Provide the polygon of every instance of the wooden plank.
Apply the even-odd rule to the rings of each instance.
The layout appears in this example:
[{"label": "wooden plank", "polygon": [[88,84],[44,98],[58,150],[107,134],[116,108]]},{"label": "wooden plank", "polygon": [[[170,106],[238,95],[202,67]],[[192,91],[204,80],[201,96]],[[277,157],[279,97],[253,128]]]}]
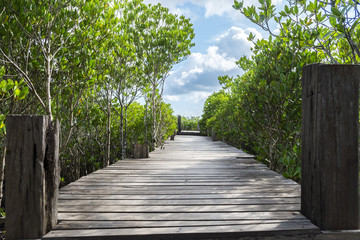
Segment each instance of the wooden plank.
[{"label": "wooden plank", "polygon": [[245,181],[238,181],[231,179],[212,179],[208,177],[202,178],[195,178],[190,179],[184,178],[177,179],[172,178],[166,179],[159,179],[155,177],[150,178],[143,177],[142,179],[139,175],[139,178],[123,180],[113,178],[106,181],[107,179],[103,182],[100,181],[101,178],[90,178],[81,180],[70,184],[62,188],[63,189],[73,186],[92,186],[90,185],[99,186],[146,186],[150,187],[163,186],[194,186],[192,187],[201,186],[253,186],[261,186],[268,187],[272,186],[297,187],[300,189],[300,186],[292,181],[285,181],[281,179],[276,179],[272,182],[271,179],[262,179]]},{"label": "wooden plank", "polygon": [[150,175],[187,175],[194,175],[198,174],[207,176],[216,175],[222,175],[226,176],[231,175],[241,176],[246,174],[249,175],[258,174],[271,175],[275,175],[275,172],[268,171],[268,169],[249,169],[246,171],[240,171],[234,168],[235,169],[208,169],[202,173],[202,172],[196,169],[144,169],[138,170],[134,169],[124,170],[118,170],[104,169],[100,172],[94,172],[95,175],[100,174],[112,175],[127,174]]},{"label": "wooden plank", "polygon": [[[261,193],[264,195],[266,193],[288,193],[287,189],[274,190],[273,192],[271,189],[263,189],[255,190],[257,189],[239,190],[210,190],[212,189],[206,190],[201,189],[197,190],[188,190],[184,189],[184,190],[178,189],[180,190],[168,190],[165,192],[160,190],[154,191],[149,191],[127,190],[121,190],[121,194],[126,195],[137,195],[141,194],[146,195],[195,195],[202,194],[200,195],[207,194],[230,194],[228,193],[237,194],[247,194],[247,197],[250,198],[252,194]],[[110,195],[116,193],[110,189],[77,189],[75,190],[69,190],[69,194],[82,194],[86,195],[89,194],[94,195],[101,194]],[[300,195],[300,191],[296,191],[294,192]],[[64,189],[63,193],[66,191]]]},{"label": "wooden plank", "polygon": [[315,234],[320,232],[316,229],[314,229],[312,224],[306,223],[300,225],[297,223],[289,222],[285,222],[281,224],[276,223],[264,224],[237,225],[223,226],[207,226],[185,227],[175,227],[153,228],[140,228],[118,229],[89,229],[53,231],[45,236],[43,239],[59,238],[76,237],[80,238],[89,237],[104,237],[107,239],[117,239],[121,236],[127,239],[139,239],[140,236],[143,239],[169,239],[175,235],[179,238],[188,239],[196,236],[196,237],[205,239],[214,238],[221,238],[234,236],[235,237],[251,236],[254,234],[262,236],[271,236],[280,232],[283,234]]},{"label": "wooden plank", "polygon": [[277,220],[237,220],[233,221],[229,220],[219,221],[159,221],[62,221],[53,229],[58,230],[86,229],[96,229],[133,228],[137,228],[140,226],[143,228],[148,228],[159,227],[157,228],[166,227],[178,227],[201,226],[220,226],[243,225],[271,224],[282,224],[291,222],[295,224],[303,225],[307,225],[309,223],[308,220],[301,219],[297,220]]},{"label": "wooden plank", "polygon": [[183,165],[187,164],[190,165],[194,164],[207,165],[213,164],[217,165],[232,164],[255,165],[265,165],[251,158],[236,157],[232,156],[226,157],[227,156],[222,156],[220,157],[214,157],[212,158],[208,157],[200,159],[191,159],[187,158],[183,159],[175,157],[170,160],[162,159],[164,160],[157,159],[145,160],[141,161],[137,159],[125,160],[120,160],[115,163],[114,164],[107,167],[108,168],[119,167],[130,165],[143,165],[147,164],[148,165],[157,166],[161,165],[166,162],[170,162],[176,166],[177,165]]},{"label": "wooden plank", "polygon": [[290,184],[272,186],[270,185],[234,185],[236,186],[228,185],[185,185],[187,184],[181,185],[92,185],[76,184],[72,184],[74,185],[69,185],[63,188],[62,191],[77,190],[104,190],[109,189],[115,191],[129,190],[148,191],[161,191],[166,192],[164,191],[183,190],[189,191],[196,190],[194,191],[201,190],[228,190],[235,191],[233,190],[250,191],[258,191],[260,190],[265,192],[269,190],[276,192],[281,191],[291,191],[300,190],[299,185],[288,185]]},{"label": "wooden plank", "polygon": [[290,182],[294,183],[293,181],[286,179],[280,175],[261,176],[253,175],[250,179],[250,177],[245,178],[238,175],[234,176],[228,176],[230,175],[224,176],[214,175],[210,177],[206,175],[159,175],[155,176],[138,175],[134,174],[130,175],[118,175],[115,177],[111,175],[109,176],[105,174],[99,175],[92,174],[81,178],[79,181],[85,181],[102,182],[98,180],[101,179],[106,183],[109,182],[156,182],[169,181],[167,182],[176,181],[185,182],[208,181],[206,182],[215,181],[225,181],[248,182],[253,182],[270,181],[276,183],[279,181],[282,183],[285,182]]},{"label": "wooden plank", "polygon": [[82,195],[81,197],[70,199],[59,199],[59,206],[80,206],[82,205],[87,206],[91,205],[92,206],[109,206],[113,205],[130,206],[151,206],[160,205],[164,206],[191,205],[199,205],[203,206],[208,205],[252,205],[279,204],[277,205],[286,204],[300,204],[300,197],[296,198],[268,198],[236,199],[219,198],[213,199],[177,199],[173,200],[163,199],[151,199],[137,200],[133,199],[127,200],[122,199],[112,200],[95,198],[91,199],[85,199]]},{"label": "wooden plank", "polygon": [[98,213],[128,213],[170,213],[183,213],[192,212],[190,213],[199,212],[211,213],[224,212],[263,212],[267,211],[269,212],[296,211],[300,211],[300,204],[276,204],[258,205],[254,204],[244,205],[195,205],[165,205],[137,206],[109,205],[95,205],[92,204],[88,205],[75,205],[71,206],[67,205],[60,205],[58,209],[59,212],[63,212],[70,213],[70,212],[87,213],[91,212]]},{"label": "wooden plank", "polygon": [[222,213],[224,212],[214,213],[120,213],[122,214],[115,213],[85,213],[87,212],[75,213],[65,212],[59,213],[59,221],[67,220],[71,221],[78,220],[108,221],[114,221],[118,220],[127,221],[147,221],[145,220],[162,221],[166,220],[169,221],[183,221],[190,220],[194,221],[197,220],[201,221],[214,220],[248,220],[255,219],[260,220],[283,219],[281,220],[290,219],[305,219],[302,215],[297,212],[293,211],[287,212],[230,212]]},{"label": "wooden plank", "polygon": [[[223,143],[212,144],[204,138],[184,138],[178,135],[165,150],[151,153],[150,159],[120,161],[109,167],[82,178],[78,181],[61,189],[59,201],[59,223],[55,230],[48,234],[45,239],[63,239],[72,238],[101,239],[185,239],[201,238],[221,239],[225,236],[250,236],[271,235],[276,236],[295,233],[312,234],[320,231],[299,213],[300,204],[300,186],[292,181],[264,168],[264,165],[248,158],[248,155]],[[236,158],[242,156],[246,158]]]},{"label": "wooden plank", "polygon": [[60,200],[77,199],[91,199],[95,200],[97,199],[101,200],[122,199],[139,200],[143,199],[147,200],[176,199],[182,199],[180,200],[189,199],[199,199],[203,200],[208,199],[251,199],[251,200],[259,198],[265,199],[280,198],[284,199],[291,198],[300,198],[300,192],[294,192],[276,193],[272,192],[268,193],[253,193],[249,194],[239,193],[226,193],[220,194],[216,193],[200,194],[177,194],[179,195],[171,194],[119,194],[115,193],[109,194],[80,194],[69,192],[63,192],[59,197]]}]

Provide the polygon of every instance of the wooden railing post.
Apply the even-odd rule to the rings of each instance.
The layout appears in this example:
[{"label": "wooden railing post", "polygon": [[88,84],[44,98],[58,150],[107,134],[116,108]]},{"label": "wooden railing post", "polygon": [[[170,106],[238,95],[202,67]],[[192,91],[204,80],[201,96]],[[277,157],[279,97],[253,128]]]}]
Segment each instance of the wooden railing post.
[{"label": "wooden railing post", "polygon": [[145,144],[135,143],[134,146],[134,151],[133,156],[135,159],[142,158],[149,158],[149,146]]},{"label": "wooden railing post", "polygon": [[48,232],[57,222],[57,212],[58,190],[60,178],[59,155],[59,126],[58,121],[51,121],[50,116],[29,116],[11,115],[6,117],[7,135],[7,147],[5,173],[6,177],[6,239],[33,239],[40,238]]},{"label": "wooden railing post", "polygon": [[357,229],[359,225],[358,180],[358,134],[360,66],[348,65],[333,65],[315,64],[304,67],[303,71],[302,100],[302,157],[301,212],[323,230],[336,230]]},{"label": "wooden railing post", "polygon": [[213,141],[218,141],[217,134],[214,128],[214,126],[211,131],[212,142]]},{"label": "wooden railing post", "polygon": [[170,136],[170,140],[173,141],[175,140],[176,132],[177,134],[176,129],[173,134]]},{"label": "wooden railing post", "polygon": [[181,128],[181,117],[179,114],[178,119],[178,134],[181,134],[182,129]]}]

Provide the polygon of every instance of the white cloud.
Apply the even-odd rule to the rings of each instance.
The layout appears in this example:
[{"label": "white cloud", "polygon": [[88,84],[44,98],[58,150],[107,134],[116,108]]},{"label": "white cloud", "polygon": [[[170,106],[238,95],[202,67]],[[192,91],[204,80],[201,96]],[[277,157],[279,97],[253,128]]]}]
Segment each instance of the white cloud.
[{"label": "white cloud", "polygon": [[[143,0],[147,4],[155,4],[160,3],[165,7],[169,8],[170,12],[190,18],[197,30],[196,45],[201,44],[201,48],[197,48],[185,61],[175,66],[173,70],[165,82],[165,100],[169,101],[177,109],[183,109],[178,113],[182,114],[186,111],[193,111],[198,114],[202,109],[202,104],[210,94],[222,88],[218,82],[218,76],[228,75],[231,76],[241,75],[243,72],[234,62],[244,55],[250,55],[253,44],[247,40],[248,36],[251,32],[259,39],[263,37],[260,30],[255,30],[256,25],[251,23],[238,11],[232,8],[233,0]],[[258,5],[257,1],[248,0],[244,0],[245,6],[254,5]],[[271,0],[275,3],[281,3],[283,0]],[[215,37],[214,34],[220,34]],[[222,23],[217,21],[225,21]],[[227,26],[224,30],[223,26]]]},{"label": "white cloud", "polygon": [[172,72],[166,81],[166,92],[172,96],[183,96],[179,99],[186,99],[187,102],[198,103],[205,99],[215,91],[219,90],[220,86],[218,82],[218,76],[226,75],[233,76],[240,75],[242,72],[235,63],[240,57],[251,54],[252,43],[247,40],[248,36],[251,32],[258,38],[262,38],[262,34],[255,29],[249,28],[244,29],[233,26],[216,38],[215,45],[209,46],[205,52],[196,52],[191,54],[177,69]]},{"label": "white cloud", "polygon": [[[189,17],[195,17],[194,12],[184,7],[185,3],[190,3],[197,6],[205,8],[205,17],[207,18],[213,16],[221,16],[233,14],[237,11],[233,9],[234,0],[144,0],[144,3],[149,4],[149,3],[154,4],[160,3],[164,6],[170,9],[171,12]],[[244,3],[245,6],[249,6],[253,5],[258,7],[259,5],[258,1],[249,0],[245,0]],[[282,5],[282,0],[272,0],[273,5]]]},{"label": "white cloud", "polygon": [[257,39],[261,39],[262,35],[259,31],[254,28],[248,28],[244,29],[237,27],[234,26],[230,28],[216,39],[217,44],[222,51],[233,57],[237,59],[245,55],[249,55],[251,54],[251,50],[249,50],[253,47],[253,43],[247,40],[250,33],[254,34],[255,36],[255,40]]},{"label": "white cloud", "polygon": [[194,68],[190,69],[189,74],[191,73],[195,74],[200,73],[204,71],[219,71],[224,72],[237,68],[237,67],[235,63],[236,59],[227,55],[226,53],[221,53],[218,46],[210,46],[205,54],[201,53],[195,53],[191,54],[189,58],[187,59],[193,67]]},{"label": "white cloud", "polygon": [[169,101],[178,102],[180,101],[180,97],[176,95],[164,95],[165,100]]},{"label": "white cloud", "polygon": [[[206,10],[205,15],[205,17],[210,17],[215,15],[222,16],[226,13],[228,13],[234,10],[232,7],[232,6],[234,2],[233,0],[220,0],[222,1],[216,0],[208,0],[206,1],[201,1],[204,5]],[[191,1],[194,2],[201,2],[199,1]]]},{"label": "white cloud", "polygon": [[226,54],[221,52],[218,46],[210,46],[205,53],[198,53],[200,52],[193,53],[188,57],[186,61],[182,63],[182,66],[175,71],[170,74],[167,80],[167,86],[169,91],[175,94],[181,94],[190,92],[195,91],[204,91],[202,90],[210,91],[214,86],[218,86],[217,76],[226,74],[230,71],[233,71],[239,69],[235,63],[236,59]]},{"label": "white cloud", "polygon": [[201,92],[196,91],[194,92],[192,92],[192,94],[187,96],[185,99],[187,101],[191,101],[189,102],[195,103],[204,102],[212,93],[213,92],[199,91]]}]

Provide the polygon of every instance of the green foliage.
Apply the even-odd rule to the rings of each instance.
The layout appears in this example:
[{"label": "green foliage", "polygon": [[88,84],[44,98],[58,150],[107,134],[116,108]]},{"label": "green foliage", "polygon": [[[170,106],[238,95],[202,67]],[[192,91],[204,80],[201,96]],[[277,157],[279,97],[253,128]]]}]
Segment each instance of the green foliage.
[{"label": "green foliage", "polygon": [[189,19],[169,13],[169,10],[158,4],[156,5],[150,5],[148,9],[136,20],[137,24],[141,30],[141,33],[137,39],[136,45],[142,47],[139,50],[141,57],[144,61],[144,73],[149,85],[145,92],[145,100],[151,107],[149,117],[146,113],[146,119],[152,119],[150,131],[151,133],[151,148],[154,149],[159,144],[161,144],[160,138],[161,132],[158,130],[160,122],[157,122],[154,116],[158,114],[161,115],[161,104],[164,85],[164,82],[173,65],[181,61],[190,54],[190,48],[195,45],[192,42],[195,35]]},{"label": "green foliage", "polygon": [[[316,0],[310,1],[295,1],[289,0],[282,10],[275,10],[275,5],[269,1],[259,0],[259,7],[251,6],[245,7],[242,1],[234,1],[234,8],[240,12],[251,21],[270,33],[274,37],[278,37],[285,41],[289,41],[303,46],[303,48],[309,48],[324,55],[323,61],[334,63],[349,63],[358,64],[360,59],[359,32],[360,25],[359,24],[360,14],[359,9],[360,3],[356,1],[340,0],[336,1],[330,0],[320,1]],[[280,33],[276,35],[271,26],[280,26]],[[339,52],[339,46],[342,46]]]},{"label": "green foliage", "polygon": [[209,96],[205,102],[204,106],[203,113],[201,120],[199,121],[200,131],[204,136],[210,132],[211,132],[212,128],[214,128],[219,129],[219,125],[216,124],[216,120],[221,114],[221,109],[227,104],[228,100],[228,95],[223,90],[219,90],[221,91],[214,93],[210,96]]},{"label": "green foliage", "polygon": [[[60,140],[61,176],[63,185],[115,161],[132,155],[132,147],[135,142],[150,143],[152,133],[156,132],[156,144],[161,144],[176,128],[176,121],[170,106],[162,101],[162,86],[171,67],[189,55],[194,36],[192,26],[189,19],[169,13],[169,10],[159,5],[146,5],[140,0],[91,1],[77,0],[32,1],[22,0],[5,0],[0,2],[0,60],[4,67],[0,68],[1,77],[0,86],[0,128],[7,113],[26,114],[48,114],[60,120],[61,132]],[[144,97],[146,101],[145,107],[135,102],[140,97]],[[146,121],[156,121],[156,126],[150,126]],[[149,109],[149,96],[155,103]],[[5,78],[5,72],[12,80]]]},{"label": "green foliage", "polygon": [[3,208],[0,208],[0,216],[1,218],[5,218],[6,216],[6,214]]},{"label": "green foliage", "polygon": [[194,131],[198,130],[198,126],[200,118],[198,117],[181,117],[181,129],[184,130],[189,130]]},{"label": "green foliage", "polygon": [[[259,4],[255,6],[245,6],[243,1],[234,1],[234,8],[238,10],[252,22],[259,26],[270,34],[270,38],[256,41],[254,35],[250,34],[248,40],[254,43],[252,58],[242,57],[236,64],[246,72],[243,76],[237,78],[219,77],[219,82],[223,85],[223,90],[210,96],[205,104],[201,124],[202,131],[215,130],[220,138],[255,154],[259,160],[268,164],[271,169],[281,172],[284,176],[299,181],[301,175],[300,158],[301,146],[300,142],[301,124],[301,77],[303,65],[314,63],[335,63],[358,64],[360,59],[359,42],[360,35],[358,2],[341,0],[337,1],[293,1],[289,0],[282,10],[278,11],[270,0],[258,0]],[[277,32],[273,31],[272,26],[277,26]]]},{"label": "green foliage", "polygon": [[[204,107],[204,113],[201,120],[201,128],[203,132],[213,128],[216,132],[219,138],[253,153],[272,169],[281,172],[286,176],[296,180],[300,179],[300,159],[301,101],[301,79],[302,67],[306,64],[320,60],[315,52],[305,50],[299,51],[303,47],[297,43],[293,44],[283,40],[270,38],[269,40],[259,40],[253,49],[254,55],[250,58],[243,57],[237,63],[246,73],[242,76],[237,78],[219,77],[224,89],[210,96],[206,101]],[[262,64],[266,62],[271,64]]]},{"label": "green foliage", "polygon": [[[6,103],[8,104],[12,104],[20,100],[23,100],[27,95],[29,90],[27,86],[25,86],[25,84],[23,80],[20,81],[20,82],[5,78],[5,67],[1,65],[0,70],[0,104],[5,105]],[[1,112],[0,113],[0,137],[4,137],[6,133],[5,122],[6,115],[12,111],[11,107],[9,108],[3,108]]]}]

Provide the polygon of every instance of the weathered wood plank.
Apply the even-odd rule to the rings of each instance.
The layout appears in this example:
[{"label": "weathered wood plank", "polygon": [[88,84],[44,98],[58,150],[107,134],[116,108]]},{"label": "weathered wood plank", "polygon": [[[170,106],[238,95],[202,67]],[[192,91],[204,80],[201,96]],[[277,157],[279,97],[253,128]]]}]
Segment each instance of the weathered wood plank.
[{"label": "weathered wood plank", "polygon": [[62,221],[53,229],[58,230],[85,229],[102,229],[125,228],[137,228],[141,225],[143,228],[156,227],[177,227],[200,226],[219,226],[242,225],[246,225],[269,224],[282,224],[291,222],[295,224],[304,225],[309,224],[308,220],[301,219],[297,220],[278,220],[275,219],[271,220],[240,220],[206,221]]},{"label": "weathered wood plank", "polygon": [[75,205],[71,206],[67,205],[60,205],[58,209],[59,212],[64,212],[71,213],[77,212],[82,213],[80,212],[109,213],[152,213],[185,213],[189,212],[193,213],[198,212],[212,213],[223,212],[262,212],[266,211],[271,212],[294,211],[300,211],[300,204],[283,204],[276,204],[258,205],[254,204],[244,205],[196,205],[163,205],[139,206],[107,205]]},{"label": "weathered wood plank", "polygon": [[291,181],[285,181],[281,180],[279,181],[275,180],[270,182],[270,180],[265,181],[261,180],[255,181],[256,180],[250,181],[243,181],[237,180],[239,181],[229,180],[212,180],[214,181],[206,180],[185,180],[187,179],[181,180],[150,180],[132,179],[135,181],[129,182],[129,179],[121,181],[117,179],[113,179],[106,182],[99,182],[99,180],[91,179],[93,180],[80,180],[70,184],[71,186],[78,185],[88,185],[105,186],[109,185],[116,186],[116,185],[123,186],[137,185],[146,186],[185,186],[183,185],[192,186],[201,186],[208,185],[206,186],[213,185],[217,186],[220,185],[228,185],[232,186],[245,185],[249,186],[254,185],[264,185],[268,186],[277,185],[298,185]]},{"label": "weathered wood plank", "polygon": [[212,238],[221,238],[235,236],[237,237],[252,236],[253,234],[265,236],[271,236],[280,232],[284,234],[315,234],[319,232],[313,228],[313,225],[306,223],[300,225],[292,222],[288,223],[285,222],[281,224],[275,223],[266,224],[218,226],[207,226],[185,227],[175,227],[153,228],[140,228],[118,229],[97,229],[75,230],[52,231],[51,233],[44,237],[44,239],[58,238],[75,237],[83,238],[86,237],[96,237],[101,236],[107,239],[117,239],[121,236],[127,239],[139,239],[141,236],[141,239],[171,239],[172,236],[176,235],[178,240],[179,238],[188,239],[193,237]]},{"label": "weathered wood plank", "polygon": [[163,206],[194,205],[199,205],[203,206],[210,205],[255,205],[276,204],[280,205],[285,204],[300,204],[300,197],[296,198],[267,198],[235,199],[224,198],[206,199],[177,199],[173,200],[163,199],[152,199],[136,200],[133,198],[129,200],[120,199],[116,200],[101,199],[97,198],[87,199],[82,196],[70,199],[59,199],[59,206],[90,206],[110,206],[114,205],[129,206],[154,206],[159,205]]},{"label": "weathered wood plank", "polygon": [[60,222],[54,231],[46,236],[46,239],[112,239],[212,239],[228,237],[274,236],[278,237],[288,234],[314,235],[320,231],[299,213],[300,204],[300,186],[269,170],[246,154],[239,150],[220,142],[210,142],[207,138],[199,137],[177,136],[174,141],[166,145],[164,150],[151,153],[150,159],[120,161],[109,167],[82,178],[78,181],[61,189],[59,201],[59,218]]},{"label": "weathered wood plank", "polygon": [[207,180],[209,181],[239,179],[247,179],[251,178],[251,179],[256,181],[258,180],[271,181],[272,177],[274,180],[281,179],[278,175],[254,174],[243,174],[221,175],[220,174],[216,175],[208,175],[204,174],[194,175],[178,175],[174,174],[170,175],[169,174],[159,175],[160,174],[154,175],[140,175],[135,173],[130,175],[108,174],[93,174],[91,178],[86,179],[92,179],[96,181],[96,179],[102,179],[105,181],[110,180],[119,181],[117,179],[121,180],[122,179],[126,179],[130,181],[135,178],[145,179],[160,180],[167,180],[172,181],[170,180],[177,179],[182,181],[199,180]]},{"label": "weathered wood plank", "polygon": [[[134,190],[129,190],[123,189],[120,194],[127,195],[135,195],[142,194],[147,195],[145,194],[152,195],[186,195],[209,194],[230,194],[228,193],[237,194],[248,194],[248,197],[256,193],[288,193],[288,189],[281,189],[277,190],[267,189],[259,189],[229,190],[223,189],[225,190],[214,190],[210,189],[206,190],[202,189],[194,190],[181,189],[175,190],[167,190],[166,192],[159,190],[142,191]],[[114,194],[114,191],[110,189],[72,189],[74,190],[69,189],[68,192],[76,194],[104,194],[109,195]],[[299,196],[301,190],[295,190]],[[66,192],[64,189],[62,193]]]},{"label": "weathered wood plank", "polygon": [[247,191],[245,190],[252,191],[266,191],[270,190],[274,192],[283,191],[293,191],[300,190],[299,185],[279,185],[275,186],[267,185],[237,185],[233,186],[229,185],[177,185],[132,185],[88,185],[72,184],[74,185],[69,185],[63,188],[62,191],[77,190],[98,190],[96,189],[104,190],[108,189],[116,191],[128,190],[147,191],[160,191],[164,192],[176,190],[184,190],[189,191],[196,190],[194,191],[203,190],[229,190],[233,191],[236,190]]},{"label": "weathered wood plank", "polygon": [[285,199],[292,198],[300,198],[300,192],[282,193],[272,193],[274,192],[266,193],[253,193],[249,194],[239,193],[240,194],[232,193],[226,193],[220,194],[216,193],[204,194],[180,194],[176,195],[172,194],[136,194],[118,194],[114,193],[110,194],[80,194],[69,192],[61,192],[59,199],[67,200],[68,199],[95,199],[103,200],[120,199],[127,200],[125,199],[136,200],[140,200],[144,199],[146,200],[177,199],[181,200],[188,199],[202,199],[200,200],[209,199],[250,199],[252,200],[258,198],[266,199],[279,198]]},{"label": "weathered wood plank", "polygon": [[230,212],[222,213],[224,212],[214,213],[120,213],[122,214],[114,213],[88,213],[84,212],[78,213],[65,212],[59,213],[59,221],[68,220],[83,220],[106,221],[114,221],[118,220],[129,221],[143,221],[150,220],[165,221],[163,220],[172,221],[183,221],[190,220],[194,221],[197,220],[201,221],[214,220],[243,220],[260,219],[264,220],[279,219],[285,220],[286,219],[305,219],[302,215],[297,212],[293,211],[287,212]]}]

